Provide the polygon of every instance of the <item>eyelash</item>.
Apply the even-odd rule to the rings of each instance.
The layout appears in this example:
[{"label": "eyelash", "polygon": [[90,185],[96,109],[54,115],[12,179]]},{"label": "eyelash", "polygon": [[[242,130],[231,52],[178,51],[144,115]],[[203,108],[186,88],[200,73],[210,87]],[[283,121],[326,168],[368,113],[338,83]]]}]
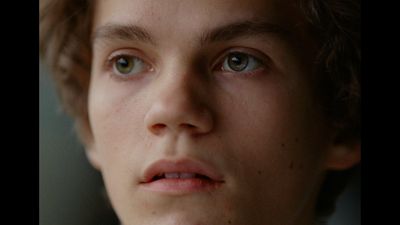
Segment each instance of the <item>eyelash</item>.
[{"label": "eyelash", "polygon": [[[111,55],[107,60],[105,66],[105,70],[109,72],[111,77],[116,79],[119,80],[128,80],[134,77],[136,77],[144,73],[153,71],[152,66],[146,62],[148,61],[143,59],[143,57],[138,56],[139,54],[123,52],[118,52],[111,54]],[[127,73],[126,75],[119,72],[118,72],[116,68],[118,60],[123,59],[127,59],[132,60],[135,62],[140,62],[139,66],[143,66],[144,68],[145,69],[140,69],[140,71],[133,74],[131,74],[132,72]],[[136,66],[136,63],[132,65]],[[135,71],[135,68],[131,69]]]},{"label": "eyelash", "polygon": [[[235,48],[223,52],[220,57],[218,57],[216,61],[217,62],[213,67],[212,65],[213,71],[217,71],[224,74],[237,74],[234,76],[248,76],[255,75],[255,74],[268,68],[270,64],[270,59],[266,56],[264,54],[260,53],[256,50],[251,49]],[[249,59],[253,60],[253,63],[258,63],[257,68],[253,69],[249,71],[239,71],[227,70],[223,68],[227,61],[230,56],[235,54],[239,55],[243,55],[247,57]]]},{"label": "eyelash", "polygon": [[[268,68],[269,62],[269,58],[261,53],[252,53],[257,50],[249,50],[243,49],[237,48],[239,49],[230,49],[222,53],[215,61],[216,63],[212,64],[211,68],[218,73],[226,74],[234,76],[250,76]],[[154,71],[154,67],[146,60],[142,58],[145,58],[137,55],[141,55],[141,54],[122,52],[117,52],[110,55],[106,61],[105,70],[109,72],[111,77],[115,78],[122,81],[131,79],[139,76],[144,73]],[[245,56],[249,59],[253,60],[253,63],[258,63],[257,68],[245,72],[241,71],[236,71],[224,69],[224,64],[225,66],[228,59],[227,58],[235,54]],[[117,61],[124,58],[127,58],[131,60],[138,61],[142,64],[145,68],[138,72],[133,74],[129,74],[129,73],[125,75],[117,71],[115,69]],[[251,53],[247,52],[251,51]],[[134,70],[135,68],[131,69]]]}]

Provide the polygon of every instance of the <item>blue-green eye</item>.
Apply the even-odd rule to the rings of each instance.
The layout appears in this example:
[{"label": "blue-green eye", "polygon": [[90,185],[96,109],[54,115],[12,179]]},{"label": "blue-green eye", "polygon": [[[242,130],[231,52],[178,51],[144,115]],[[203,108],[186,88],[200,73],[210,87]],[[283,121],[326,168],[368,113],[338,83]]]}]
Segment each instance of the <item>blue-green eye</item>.
[{"label": "blue-green eye", "polygon": [[146,70],[146,64],[140,59],[133,56],[124,55],[120,56],[117,56],[114,61],[113,64],[113,68],[115,73],[119,75],[124,76],[134,75],[142,72]]},{"label": "blue-green eye", "polygon": [[223,71],[236,72],[247,72],[252,71],[258,68],[262,65],[256,58],[250,55],[244,53],[238,52],[233,52],[228,54],[228,55],[224,60],[222,65],[222,69]]}]

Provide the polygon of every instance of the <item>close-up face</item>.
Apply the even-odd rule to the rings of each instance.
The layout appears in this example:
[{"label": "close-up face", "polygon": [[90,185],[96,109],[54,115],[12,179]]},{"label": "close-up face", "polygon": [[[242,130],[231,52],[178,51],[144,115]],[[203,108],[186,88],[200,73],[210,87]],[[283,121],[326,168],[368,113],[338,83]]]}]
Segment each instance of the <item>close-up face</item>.
[{"label": "close-up face", "polygon": [[312,38],[307,35],[304,19],[292,1],[272,0],[185,0],[96,0],[92,33],[93,54],[89,98],[89,117],[93,138],[87,150],[90,160],[102,173],[111,203],[123,225],[220,225],[224,224],[251,225],[309,225],[313,219],[315,199],[327,167],[327,156],[332,144],[332,135],[314,91],[315,79],[312,70],[315,48]]}]

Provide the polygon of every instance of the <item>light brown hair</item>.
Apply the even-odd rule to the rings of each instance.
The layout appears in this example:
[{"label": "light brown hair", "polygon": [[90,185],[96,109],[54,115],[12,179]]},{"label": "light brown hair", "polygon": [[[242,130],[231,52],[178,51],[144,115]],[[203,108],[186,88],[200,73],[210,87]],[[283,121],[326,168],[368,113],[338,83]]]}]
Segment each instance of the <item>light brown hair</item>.
[{"label": "light brown hair", "polygon": [[[316,92],[321,99],[321,104],[325,110],[326,114],[331,120],[333,125],[339,132],[338,142],[360,141],[360,101],[361,97],[360,82],[361,77],[360,70],[361,57],[360,44],[360,0],[296,0],[307,21],[312,35],[319,44],[319,53],[315,60],[315,70],[320,80],[316,86]],[[92,26],[92,20],[94,0],[41,0],[40,5],[40,48],[41,54],[51,70],[65,111],[75,119],[79,136],[84,144],[92,137],[88,117],[87,101],[91,66],[91,52],[90,33]],[[329,216],[334,210],[336,198],[344,188],[349,171],[337,172],[328,172],[324,185],[322,185],[316,208],[318,218]]]}]

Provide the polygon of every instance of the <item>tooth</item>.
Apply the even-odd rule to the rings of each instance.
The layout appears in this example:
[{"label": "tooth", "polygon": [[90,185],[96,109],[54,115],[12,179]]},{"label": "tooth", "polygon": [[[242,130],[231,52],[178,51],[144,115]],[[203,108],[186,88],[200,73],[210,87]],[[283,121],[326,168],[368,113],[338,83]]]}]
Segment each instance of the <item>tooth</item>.
[{"label": "tooth", "polygon": [[165,178],[170,179],[179,178],[179,173],[165,173]]},{"label": "tooth", "polygon": [[195,173],[180,173],[179,176],[180,174],[180,178],[184,179],[188,179],[193,178],[195,177]]}]

